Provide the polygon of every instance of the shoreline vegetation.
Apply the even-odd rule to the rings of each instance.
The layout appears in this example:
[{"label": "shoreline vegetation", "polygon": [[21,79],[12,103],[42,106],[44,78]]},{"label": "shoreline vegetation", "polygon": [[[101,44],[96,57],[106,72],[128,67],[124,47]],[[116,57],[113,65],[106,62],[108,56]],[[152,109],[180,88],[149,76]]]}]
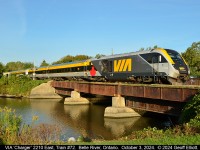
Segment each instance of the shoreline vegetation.
[{"label": "shoreline vegetation", "polygon": [[30,78],[26,76],[21,76],[17,77],[15,76],[11,76],[8,78],[3,76],[0,80],[0,96],[3,97],[9,97],[16,98],[29,97],[31,90],[35,87],[36,87],[41,84],[44,83],[48,82],[50,80],[33,80]]},{"label": "shoreline vegetation", "polygon": [[[38,116],[32,116],[32,124],[23,124],[22,116],[17,116],[14,110],[6,107],[2,108],[0,106],[0,144],[3,145],[52,145],[70,145],[68,144],[77,145],[178,145],[199,145],[200,133],[200,93],[194,96],[192,100],[188,102],[182,112],[179,125],[164,129],[150,128],[146,128],[141,131],[136,131],[132,132],[129,136],[121,137],[122,138],[107,141],[107,140],[90,139],[86,137],[81,136],[76,139],[72,137],[65,141],[61,139],[61,130],[56,125],[42,124],[36,125],[35,122],[39,119]],[[8,79],[2,77],[0,80],[0,96],[5,96],[17,98],[28,97],[30,93],[31,89],[49,80],[31,80],[30,78],[23,76],[20,77],[12,77]]]}]

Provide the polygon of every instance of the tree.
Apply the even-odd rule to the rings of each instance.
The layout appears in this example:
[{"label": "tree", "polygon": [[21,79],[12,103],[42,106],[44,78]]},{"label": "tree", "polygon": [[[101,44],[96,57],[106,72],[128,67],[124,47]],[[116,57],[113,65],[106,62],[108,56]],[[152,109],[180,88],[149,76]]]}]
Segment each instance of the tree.
[{"label": "tree", "polygon": [[40,65],[40,67],[45,66],[49,66],[49,65],[44,59]]},{"label": "tree", "polygon": [[152,49],[152,47],[147,47],[146,49],[144,48],[140,48],[139,51],[150,50],[158,48],[157,44],[156,46],[155,44]]},{"label": "tree", "polygon": [[33,63],[29,63],[29,62],[24,63],[19,61],[15,62],[8,62],[5,67],[5,70],[8,71],[24,70],[26,69],[33,68],[34,64],[33,66]]},{"label": "tree", "polygon": [[5,68],[3,64],[0,62],[0,79],[2,76]]},{"label": "tree", "polygon": [[23,69],[27,69],[35,67],[34,66],[34,64],[29,62],[25,62],[23,68]]},{"label": "tree", "polygon": [[21,70],[23,69],[23,63],[19,61],[17,62],[8,62],[5,67],[6,69],[6,71],[10,71]]},{"label": "tree", "polygon": [[139,51],[144,51],[145,49],[144,48],[140,48]]},{"label": "tree", "polygon": [[85,60],[91,58],[90,56],[84,55],[78,55],[74,56],[68,55],[64,57],[57,61],[52,63],[53,64],[58,64],[72,62],[76,61]]},{"label": "tree", "polygon": [[187,48],[186,52],[182,53],[183,58],[185,59],[189,66],[191,71],[191,75],[198,76],[200,76],[200,42],[195,42],[188,48]]},{"label": "tree", "polygon": [[100,58],[105,56],[107,55],[100,54],[96,54],[95,58],[99,59]]},{"label": "tree", "polygon": [[77,55],[74,57],[74,61],[77,61],[86,60],[92,57],[85,55]]},{"label": "tree", "polygon": [[51,63],[54,64],[59,64],[63,63],[72,62],[74,59],[73,60],[74,56],[68,55],[64,57],[63,57],[59,60],[55,62]]}]

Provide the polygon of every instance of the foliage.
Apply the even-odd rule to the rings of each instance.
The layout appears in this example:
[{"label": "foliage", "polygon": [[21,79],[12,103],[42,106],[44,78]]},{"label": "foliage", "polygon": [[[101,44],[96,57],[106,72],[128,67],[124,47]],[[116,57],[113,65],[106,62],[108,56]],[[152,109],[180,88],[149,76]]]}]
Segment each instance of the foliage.
[{"label": "foliage", "polygon": [[3,64],[0,62],[0,79],[2,76],[5,68]]},{"label": "foliage", "polygon": [[52,63],[52,64],[56,64],[65,63],[77,61],[85,60],[91,58],[90,56],[84,55],[78,55],[74,56],[68,55],[64,57],[57,61]]},{"label": "foliage", "polygon": [[4,77],[3,76],[0,80],[0,93],[2,94],[6,94],[20,96],[28,96],[32,88],[33,88],[41,84],[42,83],[47,82],[47,80],[33,80],[27,76],[17,76],[19,77],[13,76],[8,77],[10,78]]},{"label": "foliage", "polygon": [[49,66],[49,64],[44,60],[43,60],[40,66],[40,67],[45,66]]},{"label": "foliage", "polygon": [[21,116],[17,116],[15,113],[15,110],[10,109],[6,107],[2,108],[0,108],[0,138],[2,142],[1,144],[4,144],[8,145],[13,144],[17,145],[42,144],[54,144],[57,140],[59,144],[60,130],[57,126],[45,124],[34,125],[35,121],[39,120],[38,119],[38,116],[33,116],[32,118],[32,122],[30,125],[24,124],[22,126],[22,120]]},{"label": "foliage", "polygon": [[17,145],[23,144],[27,145],[32,144],[30,145],[36,144],[38,145],[43,144],[45,145],[57,143],[61,143],[63,141],[60,141],[60,136],[61,132],[60,128],[54,125],[44,124],[35,125],[34,127],[33,123],[30,125],[28,125],[24,124],[22,128],[18,137],[17,136],[17,140],[14,141],[10,144],[19,144]]},{"label": "foliage", "polygon": [[15,140],[15,136],[16,138],[18,131],[19,133],[20,126],[22,121],[21,116],[16,116],[15,111],[10,109],[6,107],[4,108],[0,108],[0,135],[1,139],[5,139],[7,140],[2,142],[5,143],[9,143],[13,140]]},{"label": "foliage", "polygon": [[12,71],[19,70],[23,70],[27,69],[32,68],[34,67],[33,63],[28,63],[30,62],[25,63],[18,61],[16,62],[11,62],[7,63],[5,67],[5,71],[9,71],[7,72]]},{"label": "foliage", "polygon": [[193,119],[193,123],[197,118],[197,122],[200,121],[199,114],[200,116],[200,93],[198,94],[196,94],[191,101],[188,102],[185,106],[182,112],[180,119],[181,123],[185,123],[190,121],[190,119]]},{"label": "foliage", "polygon": [[191,71],[191,75],[198,76],[200,76],[200,42],[195,42],[188,48],[187,48],[186,52],[182,53],[183,58],[184,58],[189,65]]},{"label": "foliage", "polygon": [[[197,135],[180,136],[172,137],[168,136],[164,136],[160,138],[147,138],[140,140],[142,139],[130,139],[128,138],[120,140],[104,141],[98,141],[90,143],[89,142],[88,145],[96,144],[94,145],[151,145],[151,147],[146,147],[149,149],[157,149],[157,146],[153,146],[156,145],[161,145],[161,149],[162,149],[162,145],[166,145],[165,149],[174,149],[172,145],[199,145],[199,140],[200,136],[199,134]],[[78,144],[82,144],[86,145],[87,143],[80,143]],[[170,146],[167,146],[168,145]]]},{"label": "foliage", "polygon": [[150,50],[158,48],[158,46],[156,45],[152,46],[154,47],[149,47],[145,49],[144,47],[143,49],[143,47],[139,49],[139,51]]},{"label": "foliage", "polygon": [[198,114],[197,114],[194,118],[190,120],[189,124],[192,126],[197,128],[200,129],[200,113]]},{"label": "foliage", "polygon": [[105,56],[107,55],[100,54],[96,54],[95,58],[99,59],[100,58]]}]

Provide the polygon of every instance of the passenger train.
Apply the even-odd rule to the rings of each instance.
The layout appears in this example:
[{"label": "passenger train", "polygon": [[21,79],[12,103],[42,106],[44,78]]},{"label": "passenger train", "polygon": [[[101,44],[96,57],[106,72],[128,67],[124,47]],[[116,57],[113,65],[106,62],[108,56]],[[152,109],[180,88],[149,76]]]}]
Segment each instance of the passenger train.
[{"label": "passenger train", "polygon": [[157,48],[151,50],[141,51],[129,53],[113,55],[103,57],[99,59],[95,58],[76,62],[66,63],[30,69],[17,71],[7,72],[4,73],[5,76],[16,75],[27,75],[35,79],[40,79],[49,78],[57,80],[76,80],[99,81],[118,82],[145,83],[153,83],[176,84],[181,84],[185,82],[189,77],[190,71],[188,66],[185,61],[177,51],[168,49]]}]

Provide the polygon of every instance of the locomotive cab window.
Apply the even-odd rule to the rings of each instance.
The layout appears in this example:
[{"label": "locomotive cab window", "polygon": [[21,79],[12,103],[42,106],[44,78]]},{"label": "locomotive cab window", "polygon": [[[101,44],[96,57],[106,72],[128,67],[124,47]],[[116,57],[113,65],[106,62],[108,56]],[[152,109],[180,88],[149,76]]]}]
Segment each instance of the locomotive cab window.
[{"label": "locomotive cab window", "polygon": [[167,61],[161,54],[157,53],[150,53],[148,54],[141,54],[140,56],[144,59],[149,63],[166,63]]},{"label": "locomotive cab window", "polygon": [[179,53],[176,52],[172,50],[167,50],[168,53],[174,62],[180,64],[180,65],[184,64],[184,62]]}]

